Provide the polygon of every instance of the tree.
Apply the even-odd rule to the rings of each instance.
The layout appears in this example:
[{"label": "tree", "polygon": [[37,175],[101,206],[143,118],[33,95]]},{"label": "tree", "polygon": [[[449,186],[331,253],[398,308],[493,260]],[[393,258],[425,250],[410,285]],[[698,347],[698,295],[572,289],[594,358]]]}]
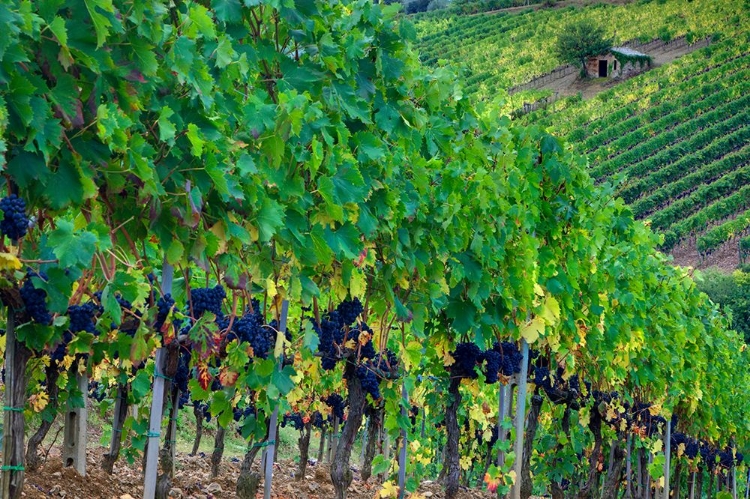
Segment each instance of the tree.
[{"label": "tree", "polygon": [[558,37],[555,49],[558,57],[564,61],[573,64],[580,64],[583,75],[585,75],[586,58],[604,53],[612,48],[613,38],[607,38],[604,29],[588,21],[580,21],[567,25]]}]

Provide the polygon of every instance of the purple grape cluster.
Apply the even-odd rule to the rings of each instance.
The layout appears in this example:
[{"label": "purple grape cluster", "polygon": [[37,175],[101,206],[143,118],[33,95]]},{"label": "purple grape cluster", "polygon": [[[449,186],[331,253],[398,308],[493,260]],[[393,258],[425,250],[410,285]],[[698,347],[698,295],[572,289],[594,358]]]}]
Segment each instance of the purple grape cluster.
[{"label": "purple grape cluster", "polygon": [[356,297],[351,300],[346,300],[340,303],[337,308],[338,316],[339,321],[342,327],[354,324],[363,311],[364,309],[358,297]]},{"label": "purple grape cluster", "polygon": [[312,425],[316,428],[321,429],[325,426],[330,423],[330,419],[325,419],[319,411],[315,411],[311,417],[311,421]]},{"label": "purple grape cluster", "polygon": [[255,312],[248,312],[233,323],[232,333],[227,337],[231,340],[234,336],[241,342],[248,342],[252,348],[254,356],[263,359],[267,358],[275,343],[275,331],[270,327],[265,327],[263,318],[256,307]]},{"label": "purple grape cluster", "polygon": [[344,413],[345,402],[342,396],[336,393],[333,393],[322,400],[328,405],[328,406],[332,408],[334,416],[338,418],[339,421],[343,421]]},{"label": "purple grape cluster", "polygon": [[94,380],[89,382],[88,387],[88,397],[93,399],[98,402],[102,402],[107,395],[105,386],[101,384]]},{"label": "purple grape cluster", "polygon": [[355,372],[358,379],[360,380],[363,390],[371,396],[373,400],[377,400],[381,398],[379,387],[379,379],[373,370],[364,364],[357,367]]},{"label": "purple grape cluster", "polygon": [[462,378],[476,379],[478,376],[474,368],[480,362],[482,353],[479,347],[474,342],[463,342],[457,344],[452,356],[455,361],[451,367],[451,376]]},{"label": "purple grape cluster", "polygon": [[399,360],[395,353],[388,349],[384,351],[377,354],[372,361],[372,365],[377,369],[387,372],[393,372],[397,370],[399,364]]},{"label": "purple grape cluster", "polygon": [[534,384],[546,390],[552,390],[552,378],[549,369],[546,367],[536,367],[534,370]]},{"label": "purple grape cluster", "polygon": [[502,362],[503,358],[502,355],[494,350],[491,349],[484,352],[482,356],[485,362],[485,376],[487,384],[493,384],[497,382],[499,378],[498,374],[502,367]]},{"label": "purple grape cluster", "polygon": [[3,218],[0,222],[0,232],[15,241],[20,239],[26,235],[29,225],[29,220],[25,213],[26,207],[25,201],[14,194],[0,200],[0,208],[3,212]]},{"label": "purple grape cluster", "polygon": [[221,284],[211,288],[197,288],[191,289],[190,293],[192,304],[193,318],[198,319],[206,312],[212,313],[218,318],[223,316],[222,307],[222,303],[226,296],[226,292]]},{"label": "purple grape cluster", "polygon": [[[353,299],[341,302],[336,309],[322,316],[319,326],[313,318],[309,318],[319,339],[318,351],[322,354],[321,364],[324,370],[333,370],[340,359],[336,347],[342,345],[349,339],[357,340],[362,331],[372,331],[365,323],[355,327],[354,326],[364,309],[358,297]],[[360,358],[372,358],[375,354],[375,350],[370,341],[360,350]]]},{"label": "purple grape cluster", "polygon": [[49,325],[52,323],[52,316],[49,312],[47,307],[46,300],[47,294],[45,290],[35,288],[31,278],[36,276],[45,281],[48,279],[46,274],[42,272],[38,273],[28,268],[25,280],[20,290],[20,295],[23,302],[27,315],[34,321],[40,324]]},{"label": "purple grape cluster", "polygon": [[304,428],[304,423],[302,417],[300,413],[294,412],[296,413],[288,413],[284,414],[283,419],[281,425],[282,427],[291,426],[298,431],[302,431]]},{"label": "purple grape cluster", "polygon": [[233,408],[233,418],[236,423],[251,416],[256,416],[256,408],[252,405],[242,408],[237,407]]},{"label": "purple grape cluster", "polygon": [[174,378],[175,385],[183,394],[189,392],[188,383],[191,376],[190,364],[191,356],[190,351],[186,350],[181,350],[178,365]]},{"label": "purple grape cluster", "polygon": [[178,409],[182,409],[184,406],[188,404],[190,399],[190,395],[189,392],[185,391],[181,391],[180,396],[178,400]]},{"label": "purple grape cluster", "polygon": [[51,352],[50,357],[52,362],[59,363],[63,360],[67,351],[67,345],[72,341],[73,337],[72,333],[69,331],[65,331],[62,337],[60,342],[56,345],[55,349]]},{"label": "purple grape cluster", "polygon": [[95,325],[95,318],[100,309],[92,302],[87,302],[81,305],[75,305],[68,307],[67,314],[70,320],[69,329],[72,333],[77,333],[83,331],[93,334],[98,335],[98,332]]},{"label": "purple grape cluster", "polygon": [[158,332],[160,332],[170,312],[175,305],[175,301],[171,295],[168,293],[158,299],[157,304],[157,313],[156,320],[154,325],[154,329]]},{"label": "purple grape cluster", "polygon": [[523,360],[523,356],[515,343],[509,342],[495,342],[492,349],[497,352],[502,356],[501,373],[505,376],[511,376],[521,372],[521,364]]}]

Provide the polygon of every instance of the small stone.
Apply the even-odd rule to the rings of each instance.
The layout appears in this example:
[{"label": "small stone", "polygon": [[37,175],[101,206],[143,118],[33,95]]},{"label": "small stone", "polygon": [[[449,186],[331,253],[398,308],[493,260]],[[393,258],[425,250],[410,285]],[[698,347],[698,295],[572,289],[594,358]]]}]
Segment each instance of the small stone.
[{"label": "small stone", "polygon": [[219,483],[213,482],[212,483],[208,485],[206,491],[212,494],[223,492],[222,488]]},{"label": "small stone", "polygon": [[169,493],[169,497],[173,497],[177,499],[181,499],[184,495],[182,490],[178,488],[172,488]]},{"label": "small stone", "polygon": [[134,499],[131,495],[126,493],[120,496],[120,499]]},{"label": "small stone", "polygon": [[422,496],[427,497],[432,497],[433,495],[433,493],[429,491],[427,491],[423,493],[422,492]]},{"label": "small stone", "polygon": [[319,485],[315,482],[310,482],[308,485],[308,487],[311,492],[315,492],[319,487]]},{"label": "small stone", "polygon": [[62,473],[59,471],[52,474],[52,476],[56,478],[58,478],[62,476]]},{"label": "small stone", "polygon": [[61,487],[60,485],[55,485],[49,492],[50,495],[56,495],[60,493]]}]

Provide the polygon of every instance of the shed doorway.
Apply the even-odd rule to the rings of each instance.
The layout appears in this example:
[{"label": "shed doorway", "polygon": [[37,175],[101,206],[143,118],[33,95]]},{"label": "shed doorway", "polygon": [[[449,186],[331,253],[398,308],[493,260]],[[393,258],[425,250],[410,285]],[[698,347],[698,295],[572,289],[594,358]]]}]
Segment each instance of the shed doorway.
[{"label": "shed doorway", "polygon": [[607,68],[608,64],[606,60],[599,60],[598,63],[598,73],[599,77],[607,77]]}]

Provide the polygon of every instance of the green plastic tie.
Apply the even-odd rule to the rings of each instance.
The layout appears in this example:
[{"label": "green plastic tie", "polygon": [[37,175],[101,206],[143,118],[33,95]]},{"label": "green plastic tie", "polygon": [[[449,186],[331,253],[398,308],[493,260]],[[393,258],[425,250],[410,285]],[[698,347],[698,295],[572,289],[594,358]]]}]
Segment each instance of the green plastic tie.
[{"label": "green plastic tie", "polygon": [[16,407],[4,406],[3,409],[3,411],[10,412],[17,412],[21,413],[24,412],[24,408],[22,407]]},{"label": "green plastic tie", "polygon": [[24,466],[23,466],[4,465],[0,467],[0,470],[5,471],[23,471],[25,470]]},{"label": "green plastic tie", "polygon": [[157,438],[160,436],[160,432],[153,432],[149,431],[147,434],[147,437],[150,438]]},{"label": "green plastic tie", "polygon": [[275,440],[269,440],[267,441],[266,441],[254,444],[253,445],[254,448],[261,448],[273,445],[275,444]]},{"label": "green plastic tie", "polygon": [[153,375],[156,377],[164,379],[164,380],[172,382],[173,380],[173,379],[161,373],[158,373],[158,372]]}]

